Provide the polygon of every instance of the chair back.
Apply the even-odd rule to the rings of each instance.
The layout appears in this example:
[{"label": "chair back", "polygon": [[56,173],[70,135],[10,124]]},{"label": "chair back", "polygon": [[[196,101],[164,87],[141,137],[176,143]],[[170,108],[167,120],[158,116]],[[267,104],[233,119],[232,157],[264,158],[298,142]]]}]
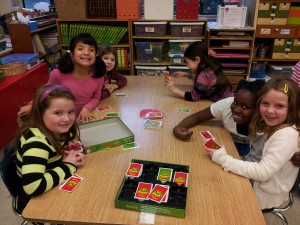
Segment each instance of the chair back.
[{"label": "chair back", "polygon": [[4,183],[10,194],[14,197],[16,197],[17,196],[19,192],[18,190],[19,186],[17,181],[16,164],[16,159],[15,150],[14,146],[9,146],[4,149],[4,157],[1,166],[1,176]]},{"label": "chair back", "polygon": [[298,175],[297,176],[294,184],[290,191],[290,193],[294,193],[299,187],[300,183],[300,170],[299,168]]}]

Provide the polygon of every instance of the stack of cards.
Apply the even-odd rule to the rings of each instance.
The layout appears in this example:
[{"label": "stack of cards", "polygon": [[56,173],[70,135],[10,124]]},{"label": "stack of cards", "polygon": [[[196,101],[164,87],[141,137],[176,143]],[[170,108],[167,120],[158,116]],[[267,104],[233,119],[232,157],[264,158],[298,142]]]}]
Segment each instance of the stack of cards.
[{"label": "stack of cards", "polygon": [[131,162],[128,168],[126,173],[126,177],[130,177],[132,179],[136,177],[140,177],[141,174],[143,170],[143,164],[135,163]]},{"label": "stack of cards", "polygon": [[101,112],[106,110],[110,110],[112,108],[108,105],[107,105],[103,107],[97,107],[96,110],[97,112]]},{"label": "stack of cards", "polygon": [[175,170],[174,179],[173,177],[173,182],[177,183],[178,186],[184,185],[186,188],[188,185],[188,173],[180,172],[176,172]]},{"label": "stack of cards", "polygon": [[150,128],[161,128],[162,126],[162,121],[154,120],[147,119],[145,122],[145,127]]},{"label": "stack of cards", "polygon": [[173,172],[173,169],[167,168],[159,168],[159,171],[157,176],[157,180],[159,180],[163,183],[171,181]]},{"label": "stack of cards", "polygon": [[114,96],[117,97],[127,97],[127,94],[125,93],[115,93]]},{"label": "stack of cards", "polygon": [[205,141],[207,141],[211,139],[215,139],[215,137],[208,131],[201,131],[199,132],[202,137]]},{"label": "stack of cards", "polygon": [[183,108],[177,107],[177,112],[190,112],[191,111],[190,108]]},{"label": "stack of cards", "polygon": [[163,113],[161,112],[149,112],[143,117],[146,119],[153,119],[162,118],[163,117]]},{"label": "stack of cards", "polygon": [[202,137],[206,142],[204,143],[204,147],[207,149],[212,149],[216,150],[221,148],[221,146],[215,141],[215,137],[208,131],[200,131],[200,134]]},{"label": "stack of cards", "polygon": [[123,150],[127,150],[132,149],[139,148],[139,146],[138,142],[130,142],[132,143],[128,143],[121,145],[121,146]]},{"label": "stack of cards", "polygon": [[148,199],[156,202],[159,203],[166,203],[168,200],[170,186],[166,185],[155,184],[154,188],[152,189],[150,194],[149,195]]},{"label": "stack of cards", "polygon": [[59,189],[64,191],[71,192],[74,190],[83,179],[83,178],[76,174],[73,174],[73,175],[59,185]]},{"label": "stack of cards", "polygon": [[118,112],[109,112],[107,113],[106,114],[106,115],[102,117],[104,119],[118,117],[120,116],[120,113]]},{"label": "stack of cards", "polygon": [[137,189],[135,193],[134,198],[135,198],[141,201],[146,200],[148,200],[148,196],[150,195],[153,185],[152,183],[139,182]]}]

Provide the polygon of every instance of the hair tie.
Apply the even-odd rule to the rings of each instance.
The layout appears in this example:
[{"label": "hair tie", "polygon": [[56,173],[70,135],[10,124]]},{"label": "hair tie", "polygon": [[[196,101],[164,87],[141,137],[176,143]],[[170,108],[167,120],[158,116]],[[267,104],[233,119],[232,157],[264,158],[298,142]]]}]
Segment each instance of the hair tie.
[{"label": "hair tie", "polygon": [[285,92],[287,95],[288,91],[288,85],[286,83],[284,86],[283,92],[284,90],[284,94]]},{"label": "hair tie", "polygon": [[45,91],[41,94],[39,102],[40,102],[40,104],[45,100],[52,91],[56,90],[67,91],[71,93],[70,89],[62,85],[54,85],[50,87]]}]

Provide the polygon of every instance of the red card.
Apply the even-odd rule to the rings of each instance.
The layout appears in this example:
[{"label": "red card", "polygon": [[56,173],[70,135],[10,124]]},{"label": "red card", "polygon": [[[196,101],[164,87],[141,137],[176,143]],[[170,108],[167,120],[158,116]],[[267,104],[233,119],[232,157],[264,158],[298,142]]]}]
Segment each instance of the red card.
[{"label": "red card", "polygon": [[104,108],[107,110],[110,110],[112,108],[108,105],[107,104]]},{"label": "red card", "polygon": [[148,198],[153,201],[158,202],[156,203],[161,203],[163,199],[169,190],[169,186],[165,185],[162,185],[156,184],[154,188],[152,190]]},{"label": "red card", "polygon": [[71,192],[77,187],[80,182],[81,182],[82,178],[78,176],[74,176],[74,175],[72,176],[66,180],[63,184],[59,186],[59,190],[60,189],[64,191]]},{"label": "red card", "polygon": [[105,111],[106,110],[105,107],[98,107],[95,109],[99,112]]},{"label": "red card", "polygon": [[150,183],[139,182],[134,198],[142,200],[148,200],[148,197],[152,189],[153,185],[154,184]]},{"label": "red card", "polygon": [[188,185],[188,173],[180,172],[175,172],[173,180],[173,182],[177,183],[178,186],[184,185],[186,188]]},{"label": "red card", "polygon": [[208,140],[204,145],[205,147],[211,149],[215,149],[216,150],[221,148],[221,147],[217,142],[212,139]]},{"label": "red card", "polygon": [[200,131],[200,135],[204,138],[203,139],[207,140],[214,139],[216,138],[208,131]]},{"label": "red card", "polygon": [[143,164],[135,163],[133,163],[131,162],[128,169],[127,168],[126,176],[135,177],[139,177],[141,175],[143,167]]}]

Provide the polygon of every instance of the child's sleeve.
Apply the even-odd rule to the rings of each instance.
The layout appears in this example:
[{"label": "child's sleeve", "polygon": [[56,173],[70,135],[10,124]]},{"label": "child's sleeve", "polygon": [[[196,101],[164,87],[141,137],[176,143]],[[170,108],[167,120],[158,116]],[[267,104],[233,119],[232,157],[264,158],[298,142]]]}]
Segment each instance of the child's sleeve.
[{"label": "child's sleeve", "polygon": [[125,85],[126,87],[127,82],[127,78],[123,75],[119,73],[117,73],[116,84],[117,84],[119,89],[124,87]]},{"label": "child's sleeve", "polygon": [[102,88],[100,101],[107,98],[111,96],[111,92],[110,94],[109,90]]}]

